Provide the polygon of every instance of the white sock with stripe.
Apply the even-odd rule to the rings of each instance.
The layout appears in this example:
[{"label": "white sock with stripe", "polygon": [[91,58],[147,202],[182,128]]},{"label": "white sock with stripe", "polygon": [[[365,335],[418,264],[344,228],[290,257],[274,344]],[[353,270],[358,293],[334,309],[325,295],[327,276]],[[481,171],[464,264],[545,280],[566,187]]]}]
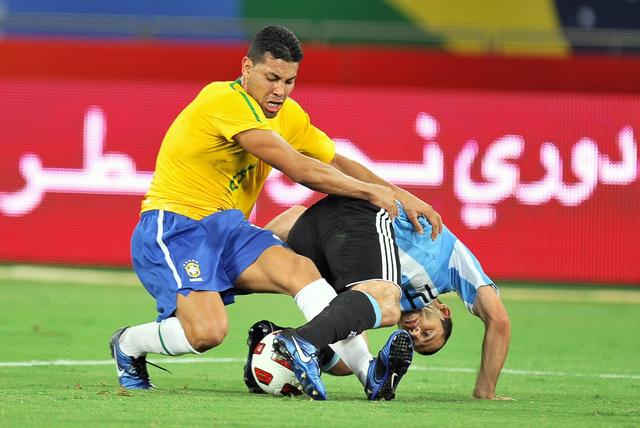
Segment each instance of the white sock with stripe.
[{"label": "white sock with stripe", "polygon": [[355,337],[342,340],[330,346],[340,357],[349,368],[357,377],[364,387],[366,385],[367,375],[370,362],[374,357],[370,352],[367,343],[362,335],[358,335]]},{"label": "white sock with stripe", "polygon": [[137,357],[151,353],[176,356],[186,354],[200,354],[189,344],[181,324],[177,317],[171,317],[161,321],[160,323],[152,322],[127,328],[120,337],[120,348],[125,354],[133,357]]},{"label": "white sock with stripe", "polygon": [[294,299],[297,305],[304,315],[306,320],[309,321],[321,312],[337,295],[335,291],[323,277],[310,283],[297,293]]}]

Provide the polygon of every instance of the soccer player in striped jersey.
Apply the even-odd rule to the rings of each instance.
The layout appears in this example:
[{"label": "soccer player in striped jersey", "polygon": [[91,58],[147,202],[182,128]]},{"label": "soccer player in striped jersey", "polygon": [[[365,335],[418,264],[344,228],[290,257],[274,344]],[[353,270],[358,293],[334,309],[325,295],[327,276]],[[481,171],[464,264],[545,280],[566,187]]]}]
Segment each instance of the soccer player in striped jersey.
[{"label": "soccer player in striped jersey", "polygon": [[[477,259],[461,241],[447,228],[434,241],[427,235],[432,226],[423,218],[418,219],[427,233],[417,234],[409,218],[399,203],[399,214],[393,221],[394,240],[400,258],[402,295],[400,301],[402,313],[397,324],[411,335],[414,349],[421,354],[430,355],[442,348],[450,336],[452,328],[450,308],[439,301],[437,296],[449,292],[456,292],[470,312],[481,319],[485,327],[481,363],[473,396],[482,399],[509,399],[495,395],[496,385],[507,355],[510,339],[510,321],[495,284],[483,271]],[[377,277],[373,267],[381,257],[375,253],[387,251],[384,246],[374,244],[379,239],[382,244],[385,235],[375,228],[384,212],[374,208],[367,213],[361,209],[367,202],[341,197],[329,196],[307,209],[300,206],[293,207],[274,219],[267,227],[287,242],[293,250],[313,260],[322,274],[339,292],[345,288],[343,277],[349,278],[351,283]],[[362,341],[354,342],[335,351],[340,355],[347,352],[346,366],[326,364],[335,355],[330,349],[322,348],[325,370],[333,374],[355,373],[365,386],[367,380],[362,375],[375,360]],[[398,301],[390,300],[379,303],[382,308],[389,308]]]},{"label": "soccer player in striped jersey", "polygon": [[[443,232],[435,241],[423,239],[422,235],[416,234],[402,209],[394,222],[394,226],[402,270],[402,296],[401,300],[402,314],[399,325],[411,333],[415,350],[421,354],[430,355],[442,348],[450,336],[452,328],[450,308],[440,302],[437,296],[450,292],[456,292],[470,313],[480,318],[485,325],[481,356],[481,362],[473,394],[474,398],[487,399],[509,399],[496,395],[495,391],[498,379],[508,352],[511,328],[510,321],[495,284],[484,272],[478,260],[464,244],[445,226]],[[419,219],[428,231],[431,227],[424,219]]]},{"label": "soccer player in striped jersey", "polygon": [[[268,26],[256,35],[241,63],[241,76],[237,81],[215,82],[207,85],[177,117],[168,130],[161,145],[151,186],[142,203],[140,219],[133,233],[131,244],[133,266],[143,285],[155,299],[158,312],[156,321],[116,330],[110,341],[110,349],[115,361],[120,386],[131,389],[147,389],[152,387],[146,367],[146,353],[173,355],[203,352],[220,344],[228,331],[225,305],[232,303],[236,294],[267,292],[292,295],[309,319],[322,311],[337,295],[309,260],[295,254],[270,232],[253,226],[247,220],[271,168],[276,168],[293,180],[317,191],[363,199],[395,215],[397,211],[395,200],[401,200],[413,215],[415,227],[421,229],[416,216],[425,214],[436,227],[434,238],[441,224],[440,216],[432,207],[405,191],[383,180],[361,165],[335,153],[334,144],[325,133],[312,125],[307,114],[289,95],[294,87],[303,54],[299,42],[293,33],[284,27]],[[315,359],[298,354],[296,344],[301,344],[313,354],[313,347],[293,337],[284,344],[283,353],[288,352],[308,394],[316,398],[326,398]],[[335,299],[334,308],[354,299],[363,310],[374,313],[376,297],[362,293]],[[358,329],[358,320],[353,318],[354,330]]]}]

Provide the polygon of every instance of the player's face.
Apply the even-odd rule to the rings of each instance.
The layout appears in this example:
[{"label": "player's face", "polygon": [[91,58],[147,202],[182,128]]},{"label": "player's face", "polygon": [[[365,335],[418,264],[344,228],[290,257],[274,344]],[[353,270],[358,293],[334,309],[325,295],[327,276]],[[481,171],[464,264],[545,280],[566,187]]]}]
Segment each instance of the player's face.
[{"label": "player's face", "polygon": [[419,353],[433,352],[441,348],[445,343],[442,321],[442,313],[431,305],[418,311],[408,312],[403,313],[400,320],[399,326],[409,332],[413,340],[414,348]]},{"label": "player's face", "polygon": [[247,57],[243,58],[242,65],[243,87],[247,93],[255,99],[259,104],[264,114],[267,118],[271,118],[275,117],[282,107],[284,102],[294,88],[295,80],[297,73],[299,64],[295,62],[290,62],[280,59],[275,59],[271,54],[267,53],[263,57],[262,61],[255,63]]}]

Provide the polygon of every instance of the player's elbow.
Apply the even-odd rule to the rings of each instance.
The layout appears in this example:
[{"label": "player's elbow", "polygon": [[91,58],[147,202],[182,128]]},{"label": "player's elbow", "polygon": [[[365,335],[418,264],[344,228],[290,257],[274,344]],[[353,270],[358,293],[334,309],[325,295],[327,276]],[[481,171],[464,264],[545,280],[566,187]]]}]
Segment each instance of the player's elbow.
[{"label": "player's elbow", "polygon": [[506,338],[510,338],[511,332],[511,325],[510,320],[505,310],[504,312],[496,315],[490,318],[487,323],[493,331],[497,333]]},{"label": "player's elbow", "polygon": [[288,178],[297,183],[304,184],[307,178],[306,175],[304,171],[292,170],[294,171],[283,171]]},{"label": "player's elbow", "polygon": [[380,327],[384,327],[393,326],[400,322],[401,313],[399,305],[389,306],[385,308],[382,312]]},{"label": "player's elbow", "polygon": [[324,180],[327,166],[321,162],[303,155],[299,155],[295,163],[290,163],[291,167],[287,166],[280,170],[289,178],[293,181],[304,185],[313,188]]},{"label": "player's elbow", "polygon": [[297,183],[303,184],[308,181],[312,180],[312,168],[308,164],[307,160],[305,156],[301,155],[297,160],[297,162],[283,165],[280,171],[285,174],[288,178]]}]

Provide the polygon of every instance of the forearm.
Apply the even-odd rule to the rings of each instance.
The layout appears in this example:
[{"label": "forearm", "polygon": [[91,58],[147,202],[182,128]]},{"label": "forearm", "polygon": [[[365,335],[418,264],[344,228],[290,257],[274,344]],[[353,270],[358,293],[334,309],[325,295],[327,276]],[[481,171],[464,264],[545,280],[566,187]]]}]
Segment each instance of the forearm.
[{"label": "forearm", "polygon": [[431,237],[435,240],[438,234],[442,233],[442,220],[439,214],[428,204],[409,192],[393,184],[388,182],[375,174],[367,168],[357,162],[336,154],[331,164],[344,173],[365,182],[372,183],[386,187],[394,199],[400,201],[404,209],[406,215],[413,225],[415,230],[419,233],[423,233],[423,227],[420,223],[418,217],[422,216],[426,217],[432,227]]},{"label": "forearm", "polygon": [[408,206],[411,202],[417,200],[423,202],[418,198],[410,192],[406,190],[395,185],[391,185],[395,195],[396,199],[400,201],[404,206]]},{"label": "forearm", "polygon": [[481,364],[474,391],[474,397],[479,398],[495,398],[495,393],[497,382],[507,356],[510,340],[510,328],[508,323],[497,323],[500,325],[489,325],[485,332],[482,348],[482,355]]},{"label": "forearm", "polygon": [[348,175],[333,167],[311,158],[306,158],[304,163],[301,167],[296,169],[294,174],[288,175],[291,179],[312,189],[319,192],[368,200],[370,200],[374,191],[373,187],[370,183]]},{"label": "forearm", "polygon": [[410,193],[387,181],[380,177],[364,166],[357,162],[337,154],[332,164],[336,168],[345,174],[364,182],[377,184],[385,186],[393,190],[394,196],[399,199],[397,196],[404,196]]},{"label": "forearm", "polygon": [[319,192],[362,199],[367,201],[386,210],[392,218],[397,215],[398,209],[391,189],[379,185],[363,181],[345,174],[337,168],[296,152],[281,136],[272,131],[260,130],[247,130],[235,135],[234,139],[241,147],[261,160],[282,172],[294,181]]}]

